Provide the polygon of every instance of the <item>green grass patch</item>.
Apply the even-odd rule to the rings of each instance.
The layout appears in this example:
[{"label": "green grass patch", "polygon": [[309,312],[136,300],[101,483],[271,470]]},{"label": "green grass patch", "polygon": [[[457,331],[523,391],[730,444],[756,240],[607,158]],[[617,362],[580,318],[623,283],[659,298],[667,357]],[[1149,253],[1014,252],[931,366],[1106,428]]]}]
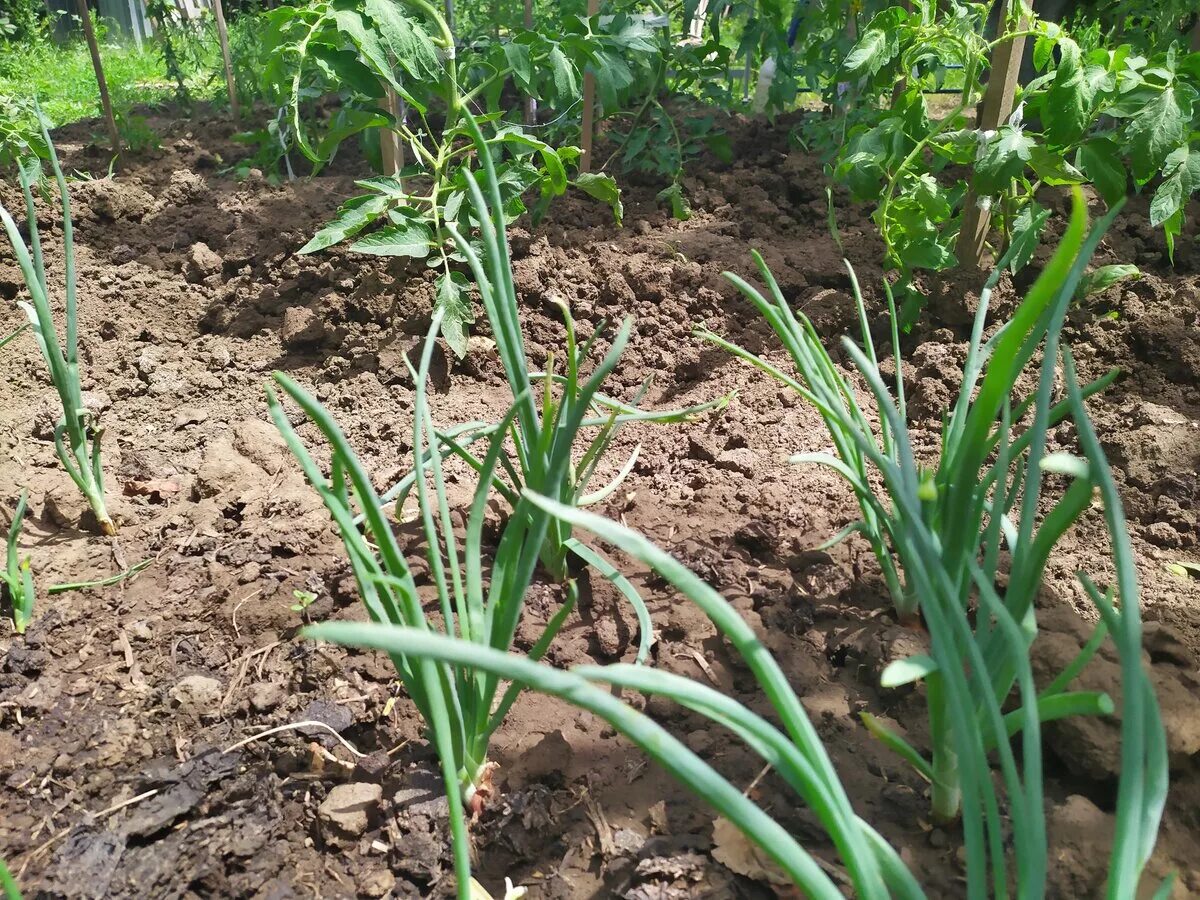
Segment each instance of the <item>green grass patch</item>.
[{"label": "green grass patch", "polygon": [[[0,70],[0,98],[36,98],[53,124],[59,126],[101,115],[99,92],[86,42],[81,38],[62,45],[46,42],[4,45]],[[140,51],[136,46],[105,40],[101,44],[101,57],[115,112],[119,118],[135,105],[168,101],[175,97],[176,86],[169,78],[157,43],[149,40]],[[185,65],[186,85],[192,100],[211,100],[221,88],[217,53],[201,35],[188,42],[188,58]]]}]

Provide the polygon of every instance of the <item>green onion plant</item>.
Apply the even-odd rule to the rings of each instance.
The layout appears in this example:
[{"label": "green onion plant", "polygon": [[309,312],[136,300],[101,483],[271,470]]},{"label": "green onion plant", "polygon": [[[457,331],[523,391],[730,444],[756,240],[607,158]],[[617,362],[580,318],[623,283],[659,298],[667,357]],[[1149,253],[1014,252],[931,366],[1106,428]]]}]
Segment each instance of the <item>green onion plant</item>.
[{"label": "green onion plant", "polygon": [[20,496],[7,535],[4,571],[0,571],[0,585],[4,586],[7,592],[11,608],[14,627],[17,633],[23,633],[31,619],[35,598],[35,589],[29,560],[20,558],[18,544],[22,529],[23,518],[27,509],[28,492],[23,490]]},{"label": "green onion plant", "polygon": [[[442,453],[427,450],[437,439],[425,389],[442,313],[436,313],[414,378],[416,383],[412,490],[416,493],[425,550],[436,595],[435,611],[427,612],[381,499],[338,425],[316,399],[281,372],[275,381],[318,428],[332,449],[332,472],[327,479],[297,436],[275,391],[267,392],[271,416],[332,515],[346,546],[369,619],[429,634],[444,633],[465,641],[475,652],[508,650],[514,643],[526,593],[534,578],[551,517],[522,497],[506,522],[485,579],[483,524],[508,433],[519,411],[516,405],[489,437],[463,536],[456,533],[445,486]],[[447,783],[456,874],[460,886],[470,884],[469,844],[463,810],[479,807],[490,790],[489,740],[517,697],[519,686],[503,687],[496,675],[431,659],[392,654],[391,658],[406,689],[429,728]],[[626,326],[597,370],[578,390],[581,401],[561,423],[563,429],[578,429],[592,394],[617,361],[629,332]],[[533,661],[543,656],[575,605],[577,594],[573,581],[564,588],[565,597],[528,654]],[[567,481],[570,443],[546,458],[548,484]],[[361,533],[356,517],[363,515]]]},{"label": "green onion plant", "polygon": [[[648,612],[634,587],[606,558],[571,535],[569,526],[526,499],[522,491],[532,487],[571,506],[595,502],[614,491],[632,467],[636,451],[609,484],[593,489],[592,479],[619,426],[631,421],[679,419],[692,412],[642,413],[634,406],[602,396],[599,388],[616,366],[632,332],[630,319],[621,324],[605,356],[586,375],[582,368],[595,338],[578,344],[570,315],[564,308],[567,342],[564,368],[557,372],[552,358],[544,374],[527,371],[498,184],[482,135],[468,111],[463,113],[481,150],[483,189],[472,173],[467,177],[479,224],[482,255],[456,230],[455,237],[477,280],[513,390],[513,405],[499,424],[477,423],[444,431],[435,428],[427,393],[429,369],[446,309],[436,307],[419,362],[408,365],[415,384],[412,471],[392,492],[380,497],[336,422],[309,393],[281,372],[274,382],[319,429],[332,451],[331,473],[327,479],[292,427],[276,390],[268,389],[269,412],[306,475],[324,499],[346,547],[367,612],[372,621],[454,636],[479,649],[509,650],[515,639],[527,590],[539,571],[562,592],[562,600],[527,655],[537,661],[548,649],[577,602],[578,590],[567,562],[569,556],[591,566],[629,598],[637,611],[641,633],[638,660],[644,659],[653,636]],[[401,679],[429,728],[451,796],[454,853],[460,885],[469,883],[469,845],[462,815],[466,808],[478,808],[490,789],[489,741],[519,693],[517,684],[504,688],[496,674],[455,665],[392,655]],[[435,611],[427,613],[386,511],[389,500],[402,504],[414,492],[436,601]],[[465,461],[477,475],[478,482],[464,530],[455,531],[442,468],[449,457]],[[501,496],[512,505],[485,578],[484,517],[493,496]],[[597,432],[583,447],[578,438],[584,428]]]},{"label": "green onion plant", "polygon": [[[1111,713],[1111,697],[1067,689],[1110,631],[1122,658],[1125,693],[1141,702],[1125,712],[1119,834],[1110,883],[1135,883],[1153,844],[1166,787],[1165,746],[1157,705],[1141,664],[1137,588],[1118,498],[1112,490],[1103,496],[1119,578],[1115,588],[1104,593],[1080,576],[1101,617],[1094,636],[1064,673],[1039,692],[1033,682],[1029,651],[1037,633],[1035,601],[1051,551],[1111,478],[1098,443],[1081,439],[1082,458],[1047,451],[1047,430],[1069,416],[1082,435],[1092,429],[1082,402],[1113,379],[1115,372],[1080,389],[1065,348],[1060,355],[1071,374],[1067,398],[1052,403],[1062,324],[1079,281],[1113,213],[1086,237],[1086,206],[1078,195],[1068,229],[1055,255],[1009,321],[984,342],[988,298],[999,276],[993,276],[981,296],[958,398],[944,423],[940,459],[932,470],[917,464],[905,416],[894,308],[891,329],[897,376],[894,396],[882,379],[859,290],[855,287],[864,347],[844,338],[844,347],[875,403],[879,437],[859,404],[851,382],[836,369],[809,322],[790,308],[759,257],[772,300],[735,276],[729,276],[766,316],[796,364],[797,378],[702,328],[699,333],[791,386],[820,410],[839,454],[800,454],[795,461],[823,463],[842,475],[857,496],[863,518],[834,539],[856,530],[866,537],[882,567],[899,615],[923,621],[930,634],[930,653],[895,662],[882,673],[884,687],[924,681],[931,747],[927,756],[867,713],[866,726],[929,780],[934,818],[948,822],[961,816],[967,855],[968,897],[1008,896],[1014,884],[1019,896],[1039,896],[1046,883],[1046,841],[1042,791],[1040,722],[1069,715]],[[1040,377],[1035,395],[1018,402],[1013,398],[1017,379],[1041,350]],[[992,752],[999,759],[1005,792],[1001,800],[988,763]],[[1049,497],[1050,474],[1066,479],[1058,498]],[[1020,763],[1008,739],[1022,732]],[[871,470],[882,476],[883,490],[872,487]]]},{"label": "green onion plant", "polygon": [[[566,346],[561,365],[551,352],[544,372],[531,372],[527,362],[500,189],[492,157],[474,115],[464,108],[462,118],[475,143],[481,167],[480,174],[467,173],[468,188],[479,225],[479,242],[468,239],[453,223],[446,226],[474,276],[508,381],[515,409],[513,420],[505,424],[513,450],[500,455],[493,479],[496,491],[515,509],[523,488],[573,506],[590,506],[612,495],[633,469],[641,447],[635,447],[611,479],[597,486],[596,477],[620,428],[634,422],[677,423],[725,406],[728,396],[682,409],[650,411],[639,408],[651,384],[647,378],[627,403],[604,394],[581,375],[596,340],[606,330],[603,321],[584,342],[578,341],[569,308],[559,300],[565,327]],[[543,569],[556,581],[565,582],[579,565],[589,566],[611,581],[632,604],[640,624],[639,660],[645,657],[652,639],[649,615],[637,591],[600,553],[572,536],[570,524],[555,518],[549,524],[541,554]],[[472,422],[437,433],[429,451],[458,457],[478,473],[483,470],[483,460],[471,445],[490,439],[500,426],[493,423]],[[415,481],[413,472],[384,494],[383,501],[403,503]],[[612,346],[624,347],[632,327],[630,319],[623,322]],[[554,464],[557,459],[566,459],[566,476],[561,478]],[[606,362],[595,371],[612,371]],[[581,429],[591,434],[581,441]]]},{"label": "green onion plant", "polygon": [[22,895],[15,879],[7,867],[3,859],[0,857],[0,889],[3,889],[5,900],[22,900]]},{"label": "green onion plant", "polygon": [[0,339],[0,349],[2,349],[17,338],[29,327],[26,324],[19,327],[11,333]]},{"label": "green onion plant", "polygon": [[[0,585],[7,595],[15,631],[22,635],[32,620],[37,592],[30,559],[21,557],[18,546],[22,530],[24,516],[27,509],[28,491],[23,490],[18,500],[7,535],[4,567],[0,572]],[[52,585],[45,590],[48,595],[105,587],[121,583],[147,568],[154,560],[150,558],[112,576],[99,580]]]},{"label": "green onion plant", "polygon": [[41,132],[58,188],[62,208],[65,287],[65,336],[61,344],[53,316],[33,196],[33,186],[41,175],[40,160],[34,158],[17,165],[17,174],[24,195],[29,236],[27,245],[9,211],[0,203],[0,216],[32,301],[18,303],[28,319],[63,407],[63,416],[54,428],[54,442],[59,459],[88,502],[103,534],[114,535],[116,528],[105,506],[104,483],[100,452],[102,431],[94,415],[83,403],[78,356],[78,327],[75,260],[70,199],[65,180],[44,119],[39,113]]},{"label": "green onion plant", "polygon": [[619,699],[612,687],[665,696],[729,729],[774,768],[802,802],[817,816],[836,848],[857,895],[864,898],[917,898],[925,895],[894,849],[855,813],[822,743],[777,662],[731,605],[691,571],[635,532],[593,513],[525,491],[520,500],[532,514],[550,514],[589,531],[654,569],[709,616],[752,672],[772,708],[769,720],[705,684],[640,665],[584,666],[565,671],[537,662],[535,655],[520,656],[462,638],[411,625],[332,622],[310,627],[304,633],[313,638],[383,650],[415,667],[418,660],[465,671],[478,672],[560,698],[599,716],[635,743],[677,780],[735,824],[811,898],[843,898],[841,889],[805,848],[761,807],[658,724]]},{"label": "green onion plant", "polygon": [[[932,747],[929,759],[901,737],[870,719],[871,727],[931,782],[935,808],[944,819],[962,812],[968,898],[1044,896],[1048,868],[1040,732],[1042,721],[1070,714],[1112,712],[1110,698],[1068,688],[1107,635],[1113,635],[1123,670],[1122,772],[1109,886],[1112,899],[1132,896],[1154,844],[1166,792],[1166,750],[1157,704],[1141,660],[1137,587],[1128,538],[1112,478],[1083,405],[1087,390],[1079,388],[1070,354],[1062,352],[1068,397],[1057,404],[1050,403],[1062,316],[1101,230],[1084,243],[1085,220],[1081,205],[1045,275],[989,350],[991,361],[965,423],[984,432],[976,458],[997,458],[972,479],[991,479],[983,498],[986,523],[973,553],[967,553],[967,596],[944,538],[930,518],[936,490],[953,488],[917,466],[901,411],[867,353],[849,344],[850,355],[871,390],[891,436],[888,454],[865,432],[853,444],[882,476],[889,500],[873,504],[901,575],[930,633],[930,654],[896,662],[885,671],[885,684],[925,681]],[[653,721],[621,701],[612,687],[665,696],[727,728],[763,757],[820,821],[838,853],[856,897],[925,897],[925,893],[893,848],[854,812],[823,746],[775,660],[733,608],[692,572],[639,535],[591,512],[524,488],[497,551],[488,603],[520,603],[497,592],[496,569],[503,565],[511,528],[525,536],[525,564],[532,566],[530,523],[547,514],[593,534],[653,569],[707,615],[752,673],[772,709],[768,720],[708,686],[640,665],[583,666],[565,672],[538,662],[542,641],[526,658],[418,618],[372,614],[373,623],[325,623],[305,630],[310,637],[387,651],[399,667],[443,666],[440,687],[469,672],[511,682],[506,699],[520,686],[565,699],[600,716],[743,831],[808,897],[841,898],[843,890],[780,823]],[[1028,584],[1037,585],[1047,555],[1065,529],[1089,504],[1099,490],[1112,540],[1117,583],[1104,593],[1081,576],[1103,619],[1092,640],[1052,684],[1037,690],[1029,658],[1037,624]],[[1042,377],[1034,399],[1014,405],[1010,391],[998,401],[1000,426],[970,414],[995,392],[997,360],[1022,369],[1042,341]],[[1076,423],[1083,458],[1046,453],[1048,426],[1068,416]],[[492,432],[479,480],[482,493],[498,471],[501,436],[519,413],[516,403],[502,427]],[[1041,480],[1050,473],[1070,479],[1063,497],[1043,513]],[[463,806],[451,804],[456,847],[464,845]],[[1000,547],[1009,551],[1008,587],[998,587]],[[334,483],[348,498],[335,447]],[[457,856],[460,896],[466,897],[463,858]],[[433,535],[428,500],[421,500],[427,535]],[[529,568],[507,584],[522,591]],[[1030,416],[1033,424],[1014,433],[1013,421]],[[472,516],[481,516],[485,500],[477,493]],[[369,497],[370,484],[354,482],[354,492]],[[394,583],[385,572],[362,583]],[[343,533],[354,524],[348,509],[342,512]],[[455,719],[458,707],[448,700],[444,716]],[[446,572],[434,566],[437,584],[446,584]],[[422,391],[416,414],[428,416]],[[364,546],[357,558],[375,559]],[[421,497],[424,477],[413,482]],[[414,458],[424,460],[419,439]],[[1044,329],[1029,319],[1048,319]]]}]

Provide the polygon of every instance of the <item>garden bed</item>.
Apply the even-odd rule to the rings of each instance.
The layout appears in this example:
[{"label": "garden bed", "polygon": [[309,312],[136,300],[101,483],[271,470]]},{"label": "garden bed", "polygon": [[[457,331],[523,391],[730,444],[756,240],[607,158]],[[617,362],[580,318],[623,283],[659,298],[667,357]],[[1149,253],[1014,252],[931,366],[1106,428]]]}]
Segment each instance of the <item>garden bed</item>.
[{"label": "garden bed", "polygon": [[[385,656],[299,641],[302,619],[362,618],[352,576],[327,514],[265,415],[264,382],[278,368],[316,391],[384,488],[398,477],[411,444],[411,382],[402,360],[427,330],[434,283],[422,264],[329,251],[299,258],[294,253],[352,190],[359,163],[345,156],[317,179],[278,186],[221,174],[243,152],[225,119],[202,110],[191,120],[152,117],[164,149],[129,161],[111,181],[85,122],[57,135],[65,167],[97,177],[74,182],[85,387],[104,408],[107,483],[121,531],[116,544],[94,535],[46,437],[53,395],[30,337],[0,353],[0,474],[6,513],[22,484],[32,493],[25,541],[40,585],[102,577],[147,557],[155,563],[123,587],[41,598],[27,635],[0,634],[0,849],[31,896],[417,896],[449,889],[447,837],[434,756]],[[576,195],[559,202],[539,229],[513,232],[513,254],[531,364],[540,367],[563,338],[551,297],[567,300],[583,333],[633,314],[637,327],[613,382],[630,392],[652,372],[651,407],[688,405],[737,392],[726,409],[684,425],[632,426],[620,436],[623,449],[643,445],[634,473],[603,510],[645,533],[719,588],[761,634],[804,700],[859,812],[899,849],[932,896],[961,897],[958,833],[929,822],[925,784],[857,722],[866,709],[924,735],[916,699],[875,688],[882,665],[920,645],[921,634],[896,625],[870,550],[856,539],[824,552],[815,548],[857,515],[852,497],[833,474],[786,464],[788,454],[827,446],[818,414],[754,370],[692,337],[695,322],[782,363],[774,335],[719,272],[751,273],[750,247],[761,250],[787,295],[831,339],[855,324],[848,278],[828,228],[821,164],[788,144],[786,126],[742,125],[732,166],[704,160],[685,181],[695,216],[679,223],[654,204],[655,186],[626,186],[624,228],[615,228],[606,207]],[[1145,277],[1112,289],[1073,312],[1065,337],[1087,378],[1119,365],[1123,378],[1089,405],[1122,488],[1138,557],[1149,651],[1171,744],[1174,782],[1152,874],[1180,873],[1176,896],[1200,893],[1197,662],[1200,640],[1200,583],[1166,567],[1200,559],[1200,211],[1193,209],[1172,270],[1142,204],[1132,202],[1100,249],[1100,262],[1137,262]],[[493,743],[500,790],[475,826],[480,881],[497,892],[508,875],[537,898],[788,896],[745,842],[600,722],[555,700],[524,695]],[[1085,719],[1047,726],[1051,895],[1085,898],[1101,891],[1118,767],[1117,722]],[[708,620],[639,568],[630,567],[655,620],[654,665],[714,684],[761,711],[753,680],[729,658]],[[943,290],[904,349],[917,438],[930,448],[961,370],[971,292]],[[701,718],[654,699],[649,711],[836,868],[836,856],[819,828],[753,755]],[[1065,541],[1047,570],[1037,668],[1058,671],[1087,637],[1075,569],[1108,576],[1101,515],[1089,513]],[[467,360],[440,359],[433,409],[440,425],[498,417],[510,395],[481,320]],[[638,626],[629,608],[598,586],[565,627],[549,657],[557,665],[634,658]],[[861,210],[843,202],[837,212],[846,251],[877,310],[881,249]],[[222,753],[265,727],[317,720],[334,729],[362,758],[318,727],[280,732]],[[10,311],[21,281],[10,255],[0,252],[0,296]],[[545,619],[556,601],[547,589],[528,598],[530,616]],[[1085,677],[1106,689],[1116,666],[1103,655]],[[54,261],[61,232],[43,219]],[[302,618],[293,591],[316,594]],[[999,308],[1016,294],[1004,283]]]}]

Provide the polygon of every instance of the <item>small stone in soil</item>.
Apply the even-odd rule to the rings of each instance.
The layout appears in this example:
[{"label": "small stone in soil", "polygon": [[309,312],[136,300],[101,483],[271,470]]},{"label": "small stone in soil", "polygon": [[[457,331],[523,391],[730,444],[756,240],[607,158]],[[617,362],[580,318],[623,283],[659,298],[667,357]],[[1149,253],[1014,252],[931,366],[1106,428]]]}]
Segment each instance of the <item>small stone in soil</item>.
[{"label": "small stone in soil", "polygon": [[144,621],[137,621],[128,626],[127,631],[130,637],[136,640],[143,641],[150,640],[153,635],[153,631],[150,625]]},{"label": "small stone in soil", "polygon": [[[315,721],[323,723],[339,733],[349,728],[353,720],[352,714],[348,708],[337,704],[331,701],[318,699],[309,704],[299,716],[301,721]],[[309,727],[298,729],[300,733],[316,738],[324,743],[332,743],[334,739],[325,729]]]},{"label": "small stone in soil", "polygon": [[284,699],[285,693],[282,685],[269,682],[258,682],[251,685],[248,692],[250,705],[256,712],[267,712],[279,706]]},{"label": "small stone in soil", "polygon": [[370,818],[382,798],[382,786],[371,783],[352,783],[334,787],[318,809],[318,817],[325,837],[336,841],[345,838],[357,838],[367,830]]},{"label": "small stone in soil", "polygon": [[319,342],[325,332],[325,323],[316,313],[305,307],[289,307],[284,313],[280,336],[283,346],[289,349]]},{"label": "small stone in soil", "polygon": [[198,424],[202,423],[207,420],[209,414],[207,410],[195,407],[183,407],[177,413],[174,419],[174,426],[175,430],[180,430],[189,425]]},{"label": "small stone in soil", "polygon": [[396,880],[395,876],[386,869],[374,869],[363,873],[356,879],[356,885],[360,896],[371,898],[376,898],[385,896],[392,890]]},{"label": "small stone in soil", "polygon": [[378,750],[356,761],[354,775],[365,780],[379,781],[386,773],[391,764],[391,759],[386,750]]},{"label": "small stone in soil", "polygon": [[689,436],[689,454],[690,458],[710,463],[715,463],[719,454],[715,441],[708,434]]},{"label": "small stone in soil", "polygon": [[180,679],[170,694],[183,711],[199,717],[217,714],[223,697],[223,691],[220,681],[211,677],[200,675],[191,675]]},{"label": "small stone in soil", "polygon": [[209,275],[214,274],[222,269],[223,259],[204,243],[195,243],[189,250],[183,264],[183,272],[188,282],[199,282]]}]

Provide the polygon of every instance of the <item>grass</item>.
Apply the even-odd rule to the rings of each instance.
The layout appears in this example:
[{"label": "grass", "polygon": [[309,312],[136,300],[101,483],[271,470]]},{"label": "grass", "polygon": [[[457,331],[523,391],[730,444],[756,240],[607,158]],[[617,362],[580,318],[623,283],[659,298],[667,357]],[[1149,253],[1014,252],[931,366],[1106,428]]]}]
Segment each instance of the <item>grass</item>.
[{"label": "grass", "polygon": [[[54,128],[101,115],[99,93],[87,45],[81,37],[61,45],[48,41],[0,44],[0,97],[37,99]],[[133,105],[165,102],[174,99],[176,86],[168,77],[157,44],[148,40],[140,51],[132,43],[116,42],[109,31],[101,42],[101,54],[106,78],[117,116],[126,115]],[[186,67],[188,89],[194,99],[212,100],[223,96],[223,83],[219,77],[219,58],[214,47],[204,41],[197,44],[199,58]]]}]

